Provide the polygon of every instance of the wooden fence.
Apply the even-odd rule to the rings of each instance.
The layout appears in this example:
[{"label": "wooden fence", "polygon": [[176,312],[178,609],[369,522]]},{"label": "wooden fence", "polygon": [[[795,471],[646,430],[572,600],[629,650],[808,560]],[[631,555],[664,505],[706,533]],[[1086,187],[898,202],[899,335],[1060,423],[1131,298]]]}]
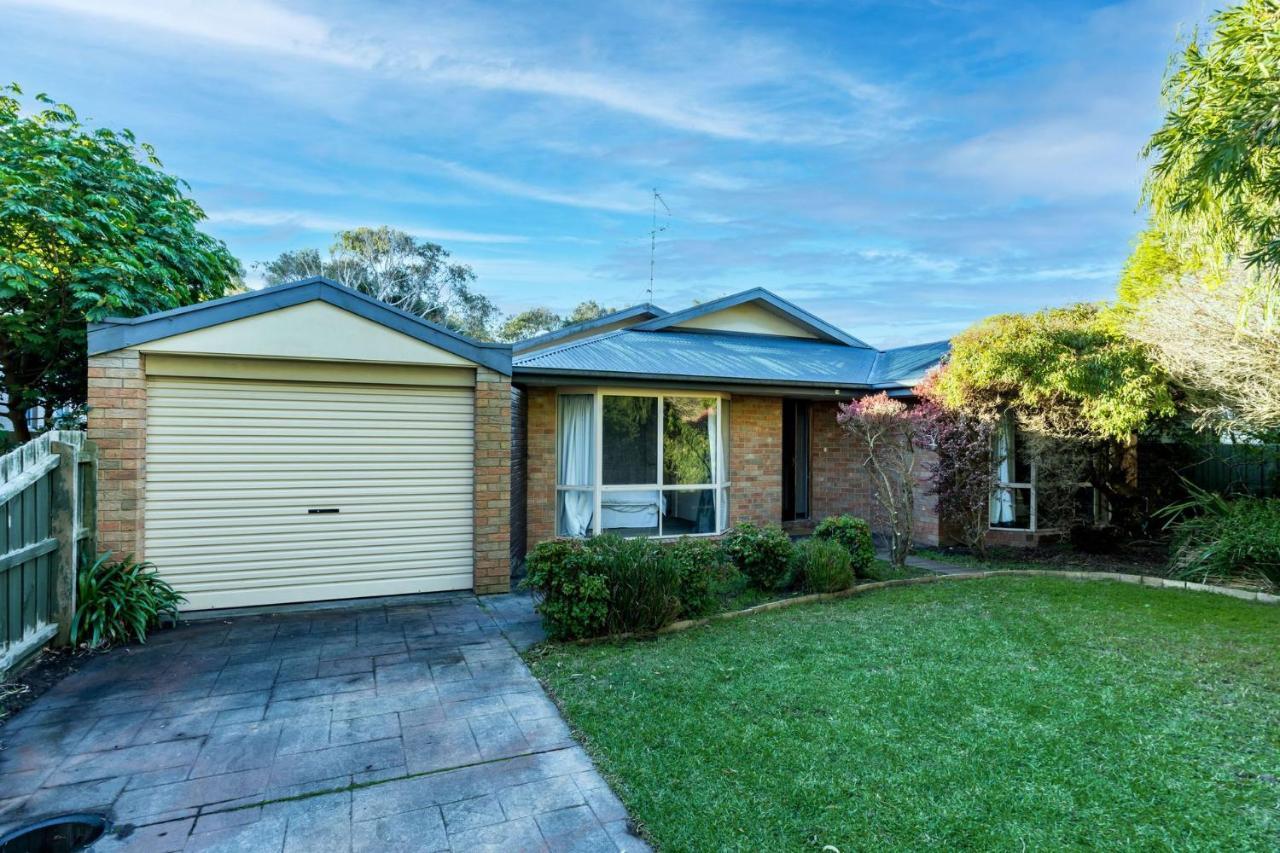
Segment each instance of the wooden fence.
[{"label": "wooden fence", "polygon": [[83,555],[93,555],[96,487],[96,452],[80,431],[50,431],[0,458],[0,678],[54,638],[66,642],[75,608],[76,570]]}]

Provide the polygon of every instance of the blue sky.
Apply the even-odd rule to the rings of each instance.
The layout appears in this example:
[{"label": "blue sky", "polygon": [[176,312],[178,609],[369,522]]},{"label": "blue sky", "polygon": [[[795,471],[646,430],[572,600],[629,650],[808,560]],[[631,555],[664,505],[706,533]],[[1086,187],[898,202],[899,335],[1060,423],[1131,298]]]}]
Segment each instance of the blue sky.
[{"label": "blue sky", "polygon": [[944,338],[984,315],[1107,296],[1143,218],[1137,207],[1142,171],[1139,150],[1160,119],[1159,84],[1171,50],[1215,7],[1203,0],[1134,0],[1116,3],[932,0],[816,2],[388,2],[0,0],[6,33],[0,76],[66,101],[96,123],[129,128],[156,146],[168,169],[186,179],[211,218],[207,225],[249,267],[285,249],[328,245],[337,228],[387,223],[440,242],[477,271],[480,286],[508,313],[542,303],[562,311],[589,297],[618,307],[644,300],[649,281],[650,188],[658,187],[672,211],[658,245],[655,302],[670,308],[761,285],[879,345]]}]

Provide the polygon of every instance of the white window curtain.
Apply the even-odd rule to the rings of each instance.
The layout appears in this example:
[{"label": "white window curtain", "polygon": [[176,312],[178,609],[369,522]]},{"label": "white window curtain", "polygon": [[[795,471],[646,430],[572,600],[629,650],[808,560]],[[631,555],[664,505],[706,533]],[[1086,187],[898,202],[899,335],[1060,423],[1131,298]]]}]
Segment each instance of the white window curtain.
[{"label": "white window curtain", "polygon": [[[1002,419],[997,435],[995,449],[998,461],[996,474],[998,483],[1008,483],[1013,481],[1014,464],[1013,421],[1007,416]],[[990,521],[992,525],[1007,524],[1014,521],[1015,515],[1013,490],[997,485],[990,502]]]},{"label": "white window curtain", "polygon": [[578,486],[586,488],[561,490],[562,503],[558,527],[561,535],[579,537],[588,535],[593,529],[594,491],[595,480],[594,471],[594,395],[562,395],[560,399],[559,417],[558,484],[562,486]]}]

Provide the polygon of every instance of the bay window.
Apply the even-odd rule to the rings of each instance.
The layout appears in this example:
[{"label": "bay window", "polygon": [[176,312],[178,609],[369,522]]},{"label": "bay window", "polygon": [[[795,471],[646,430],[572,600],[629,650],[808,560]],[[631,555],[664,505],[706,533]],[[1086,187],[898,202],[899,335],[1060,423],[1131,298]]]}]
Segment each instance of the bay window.
[{"label": "bay window", "polygon": [[671,536],[721,533],[727,525],[728,503],[726,400],[717,395],[640,393],[626,390],[559,394],[557,426],[556,535],[578,537],[610,532],[626,536]]}]

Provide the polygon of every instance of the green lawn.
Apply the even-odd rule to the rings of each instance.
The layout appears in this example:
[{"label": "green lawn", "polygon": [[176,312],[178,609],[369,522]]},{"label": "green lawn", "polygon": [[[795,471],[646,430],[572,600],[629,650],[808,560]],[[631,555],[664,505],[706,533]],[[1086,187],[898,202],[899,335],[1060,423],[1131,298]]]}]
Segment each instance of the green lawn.
[{"label": "green lawn", "polygon": [[643,642],[544,648],[530,658],[650,839],[666,850],[889,849],[1040,850],[1070,848],[1212,850],[1276,850],[1280,845],[1280,608],[1214,596],[1113,583],[1013,577],[912,586],[744,618]]}]

